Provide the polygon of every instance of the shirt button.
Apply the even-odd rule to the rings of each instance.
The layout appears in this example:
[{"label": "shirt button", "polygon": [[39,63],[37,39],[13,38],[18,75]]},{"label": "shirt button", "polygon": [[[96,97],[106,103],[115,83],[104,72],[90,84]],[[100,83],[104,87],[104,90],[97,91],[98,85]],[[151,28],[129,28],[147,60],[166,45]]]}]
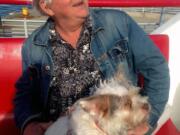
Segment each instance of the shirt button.
[{"label": "shirt button", "polygon": [[50,70],[50,66],[48,65],[46,65],[45,68],[48,72]]}]

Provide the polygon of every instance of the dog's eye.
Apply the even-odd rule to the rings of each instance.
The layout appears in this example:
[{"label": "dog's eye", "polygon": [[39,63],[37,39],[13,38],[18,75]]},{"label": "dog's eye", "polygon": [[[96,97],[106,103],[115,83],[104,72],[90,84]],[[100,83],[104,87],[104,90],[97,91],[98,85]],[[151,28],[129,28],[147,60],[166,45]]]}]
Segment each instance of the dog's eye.
[{"label": "dog's eye", "polygon": [[130,98],[126,98],[125,105],[124,103],[125,108],[130,109],[132,108],[132,102]]},{"label": "dog's eye", "polygon": [[150,107],[148,103],[144,103],[142,106],[142,110],[143,109],[147,111],[151,110],[150,109]]}]

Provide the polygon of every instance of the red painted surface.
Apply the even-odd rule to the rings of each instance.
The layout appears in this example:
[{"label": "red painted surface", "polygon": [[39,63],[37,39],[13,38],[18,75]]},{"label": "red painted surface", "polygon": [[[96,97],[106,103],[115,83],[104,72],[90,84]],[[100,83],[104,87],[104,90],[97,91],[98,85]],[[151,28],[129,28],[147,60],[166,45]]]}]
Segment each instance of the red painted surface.
[{"label": "red painted surface", "polygon": [[179,132],[173,123],[171,119],[168,119],[166,122],[159,130],[155,135],[180,135],[180,130]]},{"label": "red painted surface", "polygon": [[163,55],[168,62],[169,60],[169,39],[168,35],[158,34],[160,35],[157,34],[155,35],[150,35],[150,37],[152,40],[160,50]]},{"label": "red painted surface", "polygon": [[24,39],[6,38],[0,38],[0,135],[18,135],[19,133],[18,129],[15,126],[13,115],[12,110],[13,112],[13,105],[12,103],[15,91],[14,85],[21,73],[21,48],[23,40]]},{"label": "red painted surface", "polygon": [[[90,6],[95,7],[179,7],[180,5],[180,0],[89,0],[89,2]],[[0,4],[30,4],[32,3],[32,0],[0,0]]]},{"label": "red painted surface", "polygon": [[0,102],[0,113],[7,113],[8,111],[12,111],[12,103],[10,102],[13,97],[15,91],[14,88],[14,84],[16,80],[17,80],[21,73],[21,48],[23,40],[22,39],[6,38],[0,38],[0,77],[0,100],[4,102]]},{"label": "red painted surface", "polygon": [[97,7],[176,7],[180,6],[180,1],[178,0],[89,0],[89,2],[90,6]]},{"label": "red painted surface", "polygon": [[32,2],[32,0],[0,0],[0,4],[10,4],[23,5],[31,4]]}]

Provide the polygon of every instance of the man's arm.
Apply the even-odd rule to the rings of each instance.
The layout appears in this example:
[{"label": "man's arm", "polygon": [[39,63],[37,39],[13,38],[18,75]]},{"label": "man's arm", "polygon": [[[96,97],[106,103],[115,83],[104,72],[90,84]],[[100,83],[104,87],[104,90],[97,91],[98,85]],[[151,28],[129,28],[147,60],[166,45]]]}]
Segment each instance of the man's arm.
[{"label": "man's arm", "polygon": [[15,108],[14,109],[15,119],[17,127],[21,128],[22,132],[23,131],[25,126],[30,122],[36,120],[40,117],[41,113],[40,111],[42,106],[36,107],[39,105],[40,99],[40,95],[39,97],[39,101],[37,100],[38,98],[38,94],[34,92],[37,90],[32,90],[38,88],[36,87],[38,86],[34,87],[34,82],[37,81],[32,78],[33,77],[31,71],[30,72],[31,68],[28,66],[30,65],[30,61],[29,50],[25,44],[22,49],[22,61],[23,69],[22,76],[20,77],[16,83],[15,88],[16,86],[16,93],[14,101]]},{"label": "man's arm", "polygon": [[169,93],[169,89],[170,81],[168,64],[158,48],[152,42],[144,31],[129,17],[127,17],[127,20],[129,32],[129,45],[132,55],[135,69],[137,73],[141,73],[144,77],[144,88],[142,92],[143,95],[147,95],[149,97],[149,101],[152,107],[151,113],[150,115],[150,119],[149,124],[150,122],[151,127],[155,127],[160,116],[164,110],[165,105],[168,100]]}]

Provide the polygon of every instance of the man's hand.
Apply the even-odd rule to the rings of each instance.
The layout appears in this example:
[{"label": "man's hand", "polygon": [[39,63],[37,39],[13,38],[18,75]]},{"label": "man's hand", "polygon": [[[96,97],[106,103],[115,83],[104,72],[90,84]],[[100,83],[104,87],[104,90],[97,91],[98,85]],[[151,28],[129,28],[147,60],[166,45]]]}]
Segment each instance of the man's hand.
[{"label": "man's hand", "polygon": [[52,123],[53,122],[46,122],[48,123],[43,122],[45,123],[41,122],[32,122],[30,123],[26,126],[24,130],[23,135],[44,135],[44,134],[46,130]]},{"label": "man's hand", "polygon": [[149,125],[146,123],[144,123],[140,125],[135,128],[136,129],[130,130],[128,131],[128,135],[143,135],[147,133],[149,129]]}]

